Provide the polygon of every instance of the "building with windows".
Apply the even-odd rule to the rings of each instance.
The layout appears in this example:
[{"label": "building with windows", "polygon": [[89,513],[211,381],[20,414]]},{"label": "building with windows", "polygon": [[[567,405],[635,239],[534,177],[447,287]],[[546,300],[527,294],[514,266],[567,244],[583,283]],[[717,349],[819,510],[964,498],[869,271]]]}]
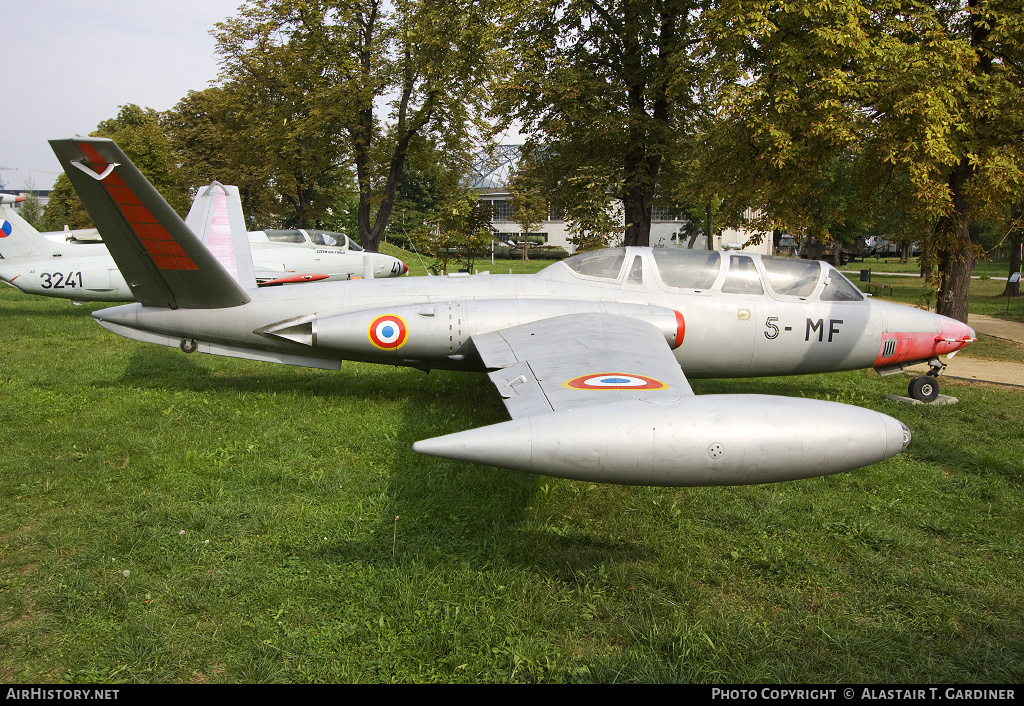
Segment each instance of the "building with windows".
[{"label": "building with windows", "polygon": [[[520,154],[520,145],[501,145],[496,148],[492,157],[486,158],[482,155],[478,156],[473,169],[470,185],[479,195],[480,202],[490,205],[493,211],[492,224],[500,239],[507,242],[511,241],[518,242],[525,239],[520,227],[513,219],[511,195],[508,189],[507,183],[510,172],[518,161]],[[539,231],[529,233],[529,240],[533,242],[558,246],[572,252],[572,247],[568,240],[569,235],[563,215],[559,209],[551,208],[547,218]]]},{"label": "building with windows", "polygon": [[[493,210],[492,225],[502,240],[519,242],[525,238],[520,227],[513,219],[511,196],[507,184],[509,175],[520,157],[520,145],[500,145],[491,157],[479,155],[474,166],[469,186],[477,191],[481,202],[489,204]],[[650,242],[653,247],[670,247],[687,248],[688,242],[681,234],[688,222],[678,209],[656,206],[652,209],[652,224]],[[572,253],[575,247],[569,242],[570,235],[562,210],[552,207],[540,230],[528,234],[530,241],[561,247]],[[764,254],[772,254],[772,233],[763,234],[760,244],[743,247],[753,233],[734,229],[725,229],[722,234],[715,236],[715,250],[738,249]],[[706,238],[698,237],[693,243],[693,250],[706,250]],[[619,212],[624,224],[624,211],[619,205],[612,206]]]}]

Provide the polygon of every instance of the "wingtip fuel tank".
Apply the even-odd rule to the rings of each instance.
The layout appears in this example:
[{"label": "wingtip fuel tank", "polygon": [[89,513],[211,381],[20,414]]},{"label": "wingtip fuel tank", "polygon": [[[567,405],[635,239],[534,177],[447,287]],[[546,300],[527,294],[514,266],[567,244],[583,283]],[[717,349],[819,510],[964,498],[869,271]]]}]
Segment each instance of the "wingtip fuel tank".
[{"label": "wingtip fuel tank", "polygon": [[678,486],[740,485],[800,479],[852,470],[890,458],[904,449],[910,441],[910,432],[900,421],[875,411],[828,401],[756,395],[685,396],[671,401],[631,400],[613,404],[566,410],[507,422],[416,442],[412,448],[420,453],[564,478],[631,485]]}]

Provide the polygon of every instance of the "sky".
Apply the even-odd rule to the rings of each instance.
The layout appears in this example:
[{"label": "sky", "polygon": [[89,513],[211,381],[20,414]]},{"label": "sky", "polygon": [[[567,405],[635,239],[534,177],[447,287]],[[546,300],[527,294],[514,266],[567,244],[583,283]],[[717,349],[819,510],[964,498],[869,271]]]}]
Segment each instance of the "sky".
[{"label": "sky", "polygon": [[243,0],[0,0],[0,24],[5,38],[0,84],[5,106],[0,112],[0,167],[17,169],[0,171],[6,190],[26,188],[26,180],[32,178],[36,189],[49,189],[61,169],[46,140],[89,134],[99,122],[116,116],[121,105],[131,103],[161,111],[171,108],[190,90],[204,90],[217,77],[218,69],[214,39],[209,33],[216,23],[234,15]]}]

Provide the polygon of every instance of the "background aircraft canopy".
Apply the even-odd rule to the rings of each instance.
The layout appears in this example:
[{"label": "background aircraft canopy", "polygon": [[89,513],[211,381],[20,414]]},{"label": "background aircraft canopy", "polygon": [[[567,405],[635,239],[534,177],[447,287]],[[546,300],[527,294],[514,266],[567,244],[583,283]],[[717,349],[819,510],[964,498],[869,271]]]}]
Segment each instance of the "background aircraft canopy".
[{"label": "background aircraft canopy", "polygon": [[315,245],[345,247],[353,251],[363,251],[362,247],[342,233],[319,230],[265,230],[264,232],[270,242],[291,243],[296,243],[300,244],[309,242]]}]

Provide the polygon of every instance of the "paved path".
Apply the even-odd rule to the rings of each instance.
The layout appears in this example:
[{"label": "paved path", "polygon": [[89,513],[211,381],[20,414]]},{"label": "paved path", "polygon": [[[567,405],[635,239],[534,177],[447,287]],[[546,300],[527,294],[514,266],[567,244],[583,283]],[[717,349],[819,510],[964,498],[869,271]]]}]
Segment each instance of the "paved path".
[{"label": "paved path", "polygon": [[970,314],[968,322],[977,332],[986,335],[1006,339],[1024,344],[1024,323],[975,314]]}]

